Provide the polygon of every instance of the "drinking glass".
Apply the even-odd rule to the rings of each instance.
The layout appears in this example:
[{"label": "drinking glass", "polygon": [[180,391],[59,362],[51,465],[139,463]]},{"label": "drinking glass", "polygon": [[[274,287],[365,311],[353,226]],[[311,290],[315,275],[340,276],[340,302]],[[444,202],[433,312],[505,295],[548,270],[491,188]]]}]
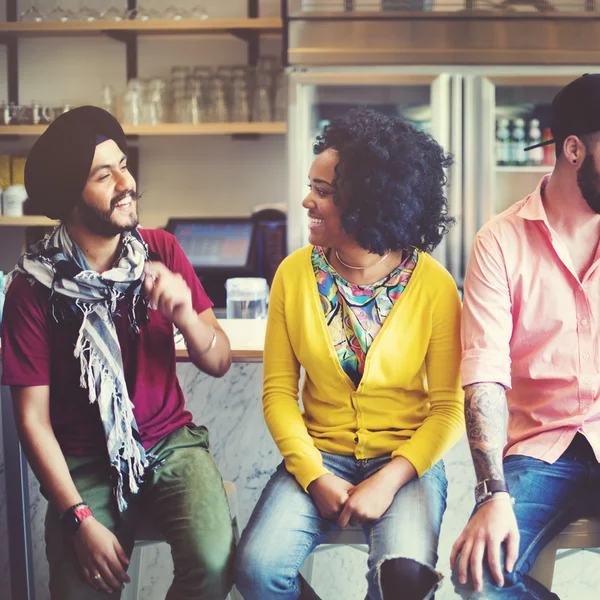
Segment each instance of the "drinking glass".
[{"label": "drinking glass", "polygon": [[60,113],[60,109],[56,107],[48,106],[42,106],[36,103],[32,104],[33,112],[33,123],[36,124],[40,123],[47,124],[52,122]]},{"label": "drinking glass", "polygon": [[60,0],[58,0],[54,8],[48,13],[47,18],[48,21],[61,22],[67,22],[73,19],[74,16],[72,12],[66,8],[60,7]]},{"label": "drinking glass", "polygon": [[211,80],[211,101],[210,105],[211,111],[211,122],[229,122],[229,106],[227,101],[226,82],[222,77],[215,75]]},{"label": "drinking glass", "polygon": [[12,116],[11,105],[12,104],[6,103],[4,104],[0,104],[0,125],[11,125]]},{"label": "drinking glass", "polygon": [[13,103],[8,103],[0,105],[0,125],[12,125],[19,124],[18,119],[18,107]]},{"label": "drinking glass", "polygon": [[159,124],[165,122],[165,104],[166,84],[161,78],[154,78],[147,83],[143,91],[142,118],[142,122],[153,125]]},{"label": "drinking glass", "polygon": [[262,278],[232,278],[227,280],[225,285],[226,289],[227,318],[231,319],[236,318],[261,319],[266,319],[267,315],[267,307],[269,296],[269,288],[266,279]]},{"label": "drinking glass", "polygon": [[191,67],[184,65],[178,65],[171,67],[170,73],[170,77],[172,82],[176,81],[185,82],[186,78],[190,75],[192,71]]},{"label": "drinking glass", "polygon": [[122,122],[133,125],[139,125],[142,121],[142,97],[144,85],[142,81],[138,79],[130,79],[127,85],[123,98],[123,109]]},{"label": "drinking glass", "polygon": [[277,71],[280,67],[280,62],[278,58],[273,56],[267,55],[261,55],[258,60],[257,69],[259,72],[266,73],[271,73]]},{"label": "drinking glass", "polygon": [[271,122],[271,110],[270,91],[268,86],[259,84],[255,88],[252,103],[252,120],[255,122]]},{"label": "drinking glass", "polygon": [[206,20],[209,16],[207,11],[202,5],[197,5],[188,11],[188,18],[198,20]]},{"label": "drinking glass", "polygon": [[120,22],[129,18],[130,14],[127,9],[127,6],[121,9],[114,5],[112,5],[107,9],[101,13],[101,19],[103,20],[115,22]]},{"label": "drinking glass", "polygon": [[101,107],[105,110],[110,113],[114,116],[116,116],[116,108],[115,95],[113,87],[109,85],[104,85],[102,88],[102,98]]},{"label": "drinking glass", "polygon": [[231,88],[231,120],[234,122],[245,122],[249,121],[250,115],[248,87],[248,74],[247,69],[234,68]]},{"label": "drinking glass", "polygon": [[273,120],[278,122],[285,121],[287,117],[287,80],[284,72],[281,68],[275,75],[275,84],[274,86],[275,90],[273,104]]},{"label": "drinking glass", "polygon": [[200,124],[208,121],[209,117],[208,113],[209,103],[206,96],[209,88],[209,79],[192,76],[188,78],[187,84],[186,105],[187,110],[186,115],[186,122],[194,124]]},{"label": "drinking glass", "polygon": [[152,20],[161,18],[160,10],[150,3],[150,0],[145,0],[142,5],[138,7],[135,14],[135,19],[143,21]]},{"label": "drinking glass", "polygon": [[92,22],[100,19],[100,12],[90,4],[93,0],[80,0],[80,4],[79,8],[75,14],[74,18],[81,21]]},{"label": "drinking glass", "polygon": [[40,10],[36,8],[35,3],[34,5],[35,0],[31,0],[31,5],[22,12],[21,12],[19,17],[20,21],[25,22],[40,22],[44,21],[46,17]]},{"label": "drinking glass", "polygon": [[171,5],[166,9],[164,10],[160,16],[162,19],[175,21],[179,21],[188,18],[188,11],[178,6]]},{"label": "drinking glass", "polygon": [[8,122],[4,124],[18,125],[31,124],[31,107],[10,103],[8,106]]}]

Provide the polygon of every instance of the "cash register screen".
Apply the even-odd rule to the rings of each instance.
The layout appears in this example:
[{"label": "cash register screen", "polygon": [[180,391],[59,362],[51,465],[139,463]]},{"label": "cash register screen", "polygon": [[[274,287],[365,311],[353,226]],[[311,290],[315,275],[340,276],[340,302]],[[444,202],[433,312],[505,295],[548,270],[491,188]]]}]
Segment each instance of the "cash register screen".
[{"label": "cash register screen", "polygon": [[177,239],[188,259],[194,268],[228,267],[245,267],[248,263],[253,231],[253,223],[240,221],[236,222],[196,221],[197,222],[176,223],[172,229],[172,233]]}]

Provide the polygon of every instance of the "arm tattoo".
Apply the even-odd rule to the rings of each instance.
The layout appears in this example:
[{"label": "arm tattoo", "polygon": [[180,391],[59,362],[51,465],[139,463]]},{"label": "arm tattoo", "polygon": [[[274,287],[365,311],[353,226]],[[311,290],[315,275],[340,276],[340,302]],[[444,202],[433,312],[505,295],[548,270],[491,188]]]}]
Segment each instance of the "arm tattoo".
[{"label": "arm tattoo", "polygon": [[505,419],[506,397],[504,386],[496,383],[477,383],[465,387],[465,415],[467,434],[478,482],[487,479],[504,479],[502,460],[502,451],[506,441],[506,423]]}]

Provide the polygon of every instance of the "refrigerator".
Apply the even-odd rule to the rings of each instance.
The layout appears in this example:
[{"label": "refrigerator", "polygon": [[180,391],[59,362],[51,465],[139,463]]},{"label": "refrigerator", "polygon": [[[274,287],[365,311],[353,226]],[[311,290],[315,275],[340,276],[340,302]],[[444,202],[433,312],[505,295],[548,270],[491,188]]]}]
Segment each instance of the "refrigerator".
[{"label": "refrigerator", "polygon": [[[357,66],[353,67],[293,67],[288,70],[289,91],[288,100],[288,199],[288,248],[290,252],[308,243],[308,217],[301,204],[305,194],[309,168],[314,156],[312,148],[318,134],[326,123],[354,107],[366,106],[387,114],[402,116],[429,133],[449,152],[459,158],[461,145],[462,116],[460,112],[462,89],[460,77],[434,67]],[[458,273],[461,258],[459,228],[455,227],[434,252],[437,259]],[[461,208],[461,160],[456,160],[448,172],[448,201],[454,216],[460,218]]]},{"label": "refrigerator", "polygon": [[553,170],[554,146],[528,154],[523,151],[525,146],[549,135],[551,101],[557,92],[570,81],[587,72],[600,72],[599,66],[439,66],[366,66],[304,67],[288,67],[289,97],[288,128],[288,252],[308,244],[308,219],[301,203],[305,195],[309,167],[314,157],[312,147],[319,132],[330,119],[357,106],[368,106],[386,114],[399,115],[431,134],[455,160],[448,170],[447,193],[449,212],[457,221],[433,254],[449,271],[461,288],[474,236],[483,224],[532,192],[542,177]]}]

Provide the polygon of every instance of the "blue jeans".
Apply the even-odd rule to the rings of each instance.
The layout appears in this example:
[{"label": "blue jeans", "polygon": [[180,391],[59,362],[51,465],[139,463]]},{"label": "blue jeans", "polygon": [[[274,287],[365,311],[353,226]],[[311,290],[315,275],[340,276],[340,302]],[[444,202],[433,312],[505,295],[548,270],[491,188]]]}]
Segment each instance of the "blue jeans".
[{"label": "blue jeans", "polygon": [[462,585],[458,582],[457,569],[453,574],[453,582],[457,593],[464,599],[549,600],[557,600],[558,596],[527,575],[539,554],[546,544],[571,522],[579,518],[598,514],[600,505],[600,466],[588,442],[582,435],[578,434],[570,446],[554,464],[522,455],[509,455],[504,461],[504,472],[511,494],[516,500],[514,508],[520,534],[519,556],[512,573],[504,573],[505,585],[501,588],[495,585],[485,557],[483,565],[483,593],[474,592],[471,584]]},{"label": "blue jeans", "polygon": [[[307,557],[330,531],[340,530],[335,521],[320,516],[309,494],[304,491],[281,463],[267,485],[242,536],[237,553],[236,584],[245,600],[298,600],[302,587],[299,570]],[[434,570],[437,560],[437,549],[442,517],[446,507],[447,481],[441,460],[420,478],[411,481],[398,491],[390,507],[380,519],[362,524],[369,549],[367,578],[369,599],[383,600],[379,575],[380,566],[386,559],[407,558],[427,566],[438,582],[442,577]],[[392,459],[388,456],[363,460],[323,452],[323,465],[334,474],[355,485],[375,474]]]}]

